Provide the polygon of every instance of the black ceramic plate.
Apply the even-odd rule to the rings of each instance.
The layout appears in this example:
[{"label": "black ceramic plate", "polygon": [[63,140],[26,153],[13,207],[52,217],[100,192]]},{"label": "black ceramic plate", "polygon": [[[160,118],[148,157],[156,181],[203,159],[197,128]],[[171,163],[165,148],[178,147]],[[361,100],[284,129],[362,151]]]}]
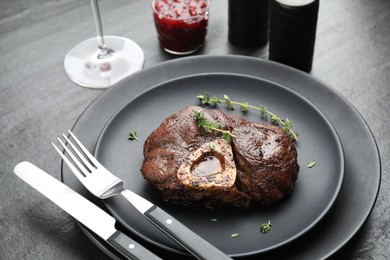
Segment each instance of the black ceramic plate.
[{"label": "black ceramic plate", "polygon": [[[335,200],[341,186],[344,173],[344,154],[338,137],[332,126],[320,111],[299,95],[279,85],[253,77],[229,74],[207,74],[190,76],[162,83],[133,99],[110,120],[100,136],[95,152],[95,157],[112,172],[127,183],[126,187],[154,203],[165,210],[198,234],[226,253],[231,256],[244,256],[256,254],[278,247],[296,238],[314,226],[327,212]],[[296,145],[298,152],[298,162],[301,167],[298,180],[292,194],[276,205],[265,207],[254,206],[249,209],[228,208],[220,209],[201,209],[197,207],[183,207],[164,202],[155,189],[144,180],[140,172],[143,159],[143,144],[149,134],[161,124],[163,119],[189,105],[199,105],[196,95],[206,92],[222,97],[227,93],[232,99],[265,106],[272,112],[292,120],[295,129],[299,134],[299,140]],[[174,251],[184,251],[167,237],[134,209],[129,207],[129,203],[121,198],[106,199],[107,206],[112,213],[124,226],[150,242]],[[241,112],[239,108],[232,110],[223,105],[217,106],[226,113],[233,113],[243,117],[249,121],[261,121],[258,111]],[[269,220],[273,223],[272,231],[265,235],[261,233],[259,227]],[[128,141],[129,131],[137,131],[139,141]],[[312,161],[316,162],[315,167],[309,169],[306,164]],[[239,233],[239,237],[231,238],[232,233]],[[217,219],[216,223],[210,219]]]},{"label": "black ceramic plate", "polygon": [[[201,56],[184,58],[166,62],[135,74],[107,90],[93,102],[89,106],[79,118],[73,127],[73,131],[90,151],[94,151],[97,141],[102,130],[112,116],[130,100],[151,87],[176,78],[204,73],[229,73],[245,75],[267,80],[284,86],[303,96],[323,112],[335,128],[340,138],[345,156],[345,168],[344,181],[338,197],[326,216],[320,222],[299,238],[275,250],[261,254],[263,259],[321,259],[331,256],[347,243],[358,231],[368,217],[375,203],[379,189],[381,176],[380,159],[376,144],[371,132],[367,125],[355,108],[338,92],[307,74],[280,64],[255,58],[236,56]],[[104,209],[106,205],[88,193],[65,165],[62,170],[62,178],[65,183]],[[106,253],[114,259],[122,259],[119,255],[103,241],[90,231],[82,227],[87,236]],[[138,240],[164,257],[173,258],[166,251],[147,243],[143,240]],[[134,235],[121,225],[116,226],[137,240]],[[258,259],[258,255],[249,258]]]}]

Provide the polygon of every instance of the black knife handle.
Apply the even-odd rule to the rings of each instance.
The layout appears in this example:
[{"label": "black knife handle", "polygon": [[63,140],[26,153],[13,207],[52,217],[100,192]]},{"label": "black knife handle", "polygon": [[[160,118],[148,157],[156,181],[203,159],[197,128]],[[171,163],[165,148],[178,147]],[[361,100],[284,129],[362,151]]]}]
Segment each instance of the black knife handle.
[{"label": "black knife handle", "polygon": [[161,209],[157,206],[153,206],[143,214],[149,219],[149,220],[175,241],[183,247],[194,256],[199,259],[215,260],[232,259],[208,242],[192,231],[177,220]]},{"label": "black knife handle", "polygon": [[130,259],[139,260],[157,260],[157,259],[161,260],[161,258],[160,258],[144,247],[121,232],[117,231],[107,239],[107,242],[125,256]]}]

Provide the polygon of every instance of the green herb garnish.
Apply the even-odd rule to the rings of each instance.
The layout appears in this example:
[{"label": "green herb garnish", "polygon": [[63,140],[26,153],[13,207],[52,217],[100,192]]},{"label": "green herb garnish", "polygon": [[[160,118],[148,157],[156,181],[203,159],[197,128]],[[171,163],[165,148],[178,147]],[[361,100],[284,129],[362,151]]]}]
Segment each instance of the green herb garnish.
[{"label": "green herb garnish", "polygon": [[284,119],[278,116],[270,111],[263,105],[259,106],[255,106],[251,105],[247,102],[239,102],[231,100],[230,96],[226,95],[223,95],[224,99],[220,99],[216,97],[212,97],[207,92],[203,95],[198,95],[197,97],[203,105],[216,105],[220,103],[225,103],[229,109],[234,109],[235,104],[240,107],[241,111],[245,112],[249,110],[249,108],[257,110],[260,112],[260,116],[267,121],[268,119],[274,124],[279,125],[289,134],[290,138],[294,141],[298,141],[298,134],[292,130],[292,122],[288,118]]},{"label": "green herb garnish", "polygon": [[316,162],[309,162],[305,165],[309,168],[311,168],[315,166]]},{"label": "green herb garnish", "polygon": [[263,233],[268,233],[271,229],[272,225],[270,221],[270,219],[267,223],[263,223],[260,227],[260,231]]},{"label": "green herb garnish", "polygon": [[199,110],[197,111],[193,111],[194,113],[194,117],[198,126],[202,128],[208,133],[212,132],[213,131],[217,131],[222,133],[222,137],[228,142],[230,142],[232,137],[235,138],[236,136],[231,133],[231,132],[227,130],[223,130],[219,128],[221,126],[220,125],[214,122],[212,122],[204,118],[204,116]]},{"label": "green herb garnish", "polygon": [[235,238],[239,236],[239,233],[233,233],[232,235],[231,233],[231,238]]},{"label": "green herb garnish", "polygon": [[129,140],[138,140],[136,141],[140,140],[137,138],[137,133],[135,131],[131,131],[129,134]]}]

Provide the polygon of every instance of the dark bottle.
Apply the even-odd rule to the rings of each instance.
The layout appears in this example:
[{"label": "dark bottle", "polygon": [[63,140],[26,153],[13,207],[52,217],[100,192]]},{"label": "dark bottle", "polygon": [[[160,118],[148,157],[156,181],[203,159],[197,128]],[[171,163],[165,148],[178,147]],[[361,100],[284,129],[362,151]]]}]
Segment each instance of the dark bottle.
[{"label": "dark bottle", "polygon": [[231,44],[235,46],[241,47],[256,48],[264,46],[268,42],[269,26],[269,18],[270,0],[229,0],[228,5],[228,39]]},{"label": "dark bottle", "polygon": [[312,67],[316,35],[316,31],[319,6],[319,0],[272,0],[271,4],[270,19],[269,59],[275,61],[291,66],[306,72],[310,72]]}]

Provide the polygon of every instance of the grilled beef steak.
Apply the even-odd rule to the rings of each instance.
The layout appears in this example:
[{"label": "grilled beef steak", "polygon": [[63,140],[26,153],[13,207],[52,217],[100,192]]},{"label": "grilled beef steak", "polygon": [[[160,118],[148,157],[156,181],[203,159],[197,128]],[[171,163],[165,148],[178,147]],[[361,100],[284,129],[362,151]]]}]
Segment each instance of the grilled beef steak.
[{"label": "grilled beef steak", "polygon": [[[194,205],[210,207],[220,207],[228,205],[239,207],[249,207],[253,202],[267,205],[280,200],[292,191],[299,169],[297,161],[297,154],[294,144],[285,132],[277,126],[268,124],[249,122],[237,116],[225,114],[221,111],[216,109],[205,109],[195,106],[190,106],[166,118],[159,127],[152,132],[144,144],[144,160],[141,171],[145,179],[160,190],[166,200],[176,204],[185,205]],[[215,131],[208,133],[197,125],[194,116],[194,111],[200,111],[207,120],[217,123],[221,129],[231,131],[236,137],[232,139],[231,144],[222,139],[220,133]]]}]

